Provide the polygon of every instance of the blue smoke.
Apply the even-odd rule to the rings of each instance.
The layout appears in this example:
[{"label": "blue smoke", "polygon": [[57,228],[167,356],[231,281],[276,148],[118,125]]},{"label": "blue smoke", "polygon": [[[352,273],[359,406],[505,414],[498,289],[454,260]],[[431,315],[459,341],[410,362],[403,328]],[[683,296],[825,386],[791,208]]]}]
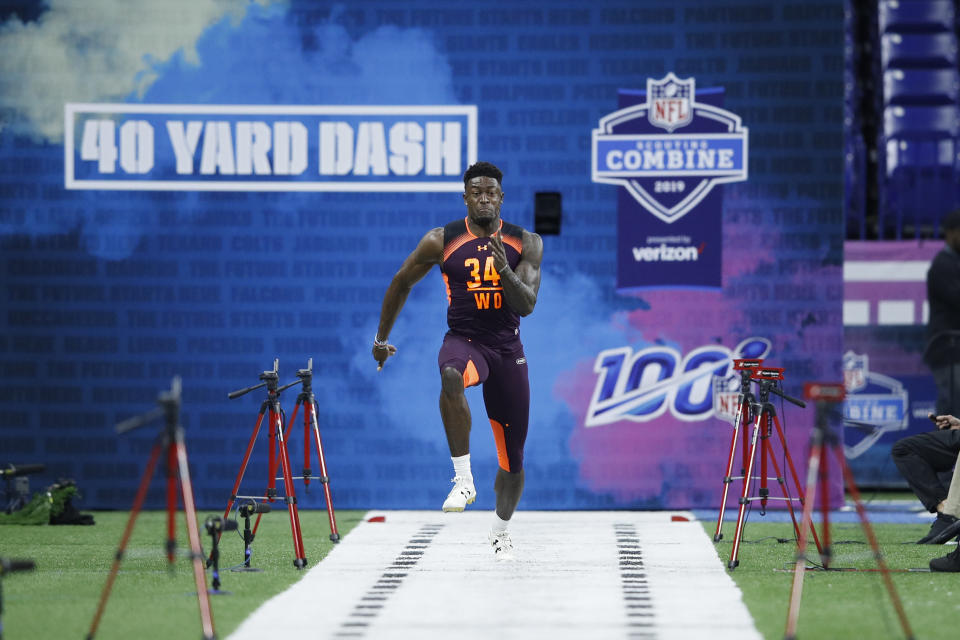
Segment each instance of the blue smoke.
[{"label": "blue smoke", "polygon": [[[450,64],[438,50],[430,31],[385,26],[353,36],[340,9],[334,7],[327,19],[312,25],[299,25],[285,6],[250,4],[242,20],[225,17],[208,28],[196,42],[197,63],[190,62],[181,49],[168,60],[147,60],[158,79],[140,96],[130,92],[127,102],[201,104],[456,104]],[[64,195],[70,214],[50,215],[7,215],[0,219],[0,234],[32,236],[78,232],[83,247],[96,258],[124,260],[137,252],[143,238],[168,229],[171,210],[179,228],[196,222],[210,206],[210,197],[195,192],[163,193],[148,192],[118,193],[71,191]],[[50,171],[31,177],[36,189],[62,190],[62,177]],[[56,164],[63,160],[59,145],[35,145],[29,152]],[[317,201],[315,194],[292,193],[284,196],[283,206],[292,210]],[[267,209],[272,201],[259,194],[233,195],[251,209]],[[16,145],[11,133],[0,130],[0,148]],[[25,207],[34,202],[35,195],[24,195]],[[266,200],[260,208],[257,199]]]},{"label": "blue smoke", "polygon": [[143,102],[232,104],[456,104],[450,64],[438,51],[431,33],[423,30],[384,26],[354,38],[335,8],[326,22],[306,27],[295,24],[284,7],[251,5],[244,20],[236,26],[226,17],[206,31],[195,45],[200,65],[192,65],[180,54],[154,67],[160,76],[142,98]]}]

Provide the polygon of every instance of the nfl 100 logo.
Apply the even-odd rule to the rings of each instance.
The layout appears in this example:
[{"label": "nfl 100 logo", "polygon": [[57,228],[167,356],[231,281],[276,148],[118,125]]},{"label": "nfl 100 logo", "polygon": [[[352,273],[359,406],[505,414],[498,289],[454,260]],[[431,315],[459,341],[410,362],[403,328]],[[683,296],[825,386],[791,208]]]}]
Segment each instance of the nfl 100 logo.
[{"label": "nfl 100 logo", "polygon": [[736,114],[713,105],[697,102],[694,78],[680,80],[671,72],[659,80],[647,79],[646,102],[626,107],[601,118],[592,138],[592,181],[622,186],[650,213],[667,223],[674,223],[692,210],[719,184],[746,180],[748,169],[748,131]]}]

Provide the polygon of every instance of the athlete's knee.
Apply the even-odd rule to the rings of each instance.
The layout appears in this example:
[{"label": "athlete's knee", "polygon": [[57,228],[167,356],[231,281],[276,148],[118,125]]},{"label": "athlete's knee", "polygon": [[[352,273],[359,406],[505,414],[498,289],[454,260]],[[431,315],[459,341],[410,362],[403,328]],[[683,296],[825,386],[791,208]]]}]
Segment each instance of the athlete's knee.
[{"label": "athlete's knee", "polygon": [[463,377],[460,371],[453,367],[445,367],[441,372],[441,389],[444,394],[453,396],[458,395],[462,395],[464,391]]},{"label": "athlete's knee", "polygon": [[509,471],[499,466],[495,480],[495,484],[503,485],[509,487],[520,485],[522,485],[524,478],[524,471],[522,468],[514,471]]}]

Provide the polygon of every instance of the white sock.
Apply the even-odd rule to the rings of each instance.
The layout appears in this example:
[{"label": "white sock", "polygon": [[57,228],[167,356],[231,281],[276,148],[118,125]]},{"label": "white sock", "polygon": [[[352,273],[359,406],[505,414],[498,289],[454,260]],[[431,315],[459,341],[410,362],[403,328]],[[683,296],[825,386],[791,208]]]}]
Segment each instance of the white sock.
[{"label": "white sock", "polygon": [[454,466],[455,476],[460,476],[472,478],[472,474],[470,460],[470,453],[457,457],[451,457]]},{"label": "white sock", "polygon": [[494,520],[492,530],[495,533],[501,533],[506,531],[510,520],[504,520],[500,518],[498,514],[494,511]]}]

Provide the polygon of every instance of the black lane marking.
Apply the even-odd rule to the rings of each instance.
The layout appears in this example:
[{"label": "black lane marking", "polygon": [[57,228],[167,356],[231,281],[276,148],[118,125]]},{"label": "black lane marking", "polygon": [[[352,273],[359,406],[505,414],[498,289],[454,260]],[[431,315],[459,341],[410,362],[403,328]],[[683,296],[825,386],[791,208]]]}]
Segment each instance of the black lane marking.
[{"label": "black lane marking", "polygon": [[384,571],[372,586],[368,588],[348,616],[349,619],[341,623],[339,630],[333,634],[337,638],[361,638],[367,635],[370,626],[382,610],[390,595],[400,587],[408,574],[408,570],[416,565],[433,539],[445,525],[430,524],[422,526],[407,543],[404,548]]},{"label": "black lane marking", "polygon": [[618,557],[621,584],[627,620],[627,638],[639,640],[654,640],[659,637],[655,629],[655,616],[641,548],[635,525],[622,523],[614,525],[614,529],[618,551]]}]

